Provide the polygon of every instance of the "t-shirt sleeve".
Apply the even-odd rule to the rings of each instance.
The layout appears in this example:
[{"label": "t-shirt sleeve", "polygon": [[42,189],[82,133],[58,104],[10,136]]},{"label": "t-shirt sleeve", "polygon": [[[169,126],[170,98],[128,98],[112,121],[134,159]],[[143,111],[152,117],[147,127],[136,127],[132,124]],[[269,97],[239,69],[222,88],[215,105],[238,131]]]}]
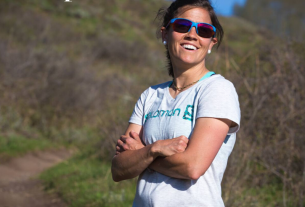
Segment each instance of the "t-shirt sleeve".
[{"label": "t-shirt sleeve", "polygon": [[234,85],[229,81],[225,79],[217,81],[211,83],[203,90],[201,92],[198,102],[196,117],[196,119],[202,117],[206,117],[221,118],[228,119],[236,123],[237,125],[229,129],[228,134],[235,133],[239,130],[240,126],[240,110],[238,98]]},{"label": "t-shirt sleeve", "polygon": [[133,123],[135,124],[142,125],[142,122],[144,114],[144,103],[147,97],[148,93],[148,89],[147,88],[141,95],[136,103],[132,114],[129,120],[129,123]]}]

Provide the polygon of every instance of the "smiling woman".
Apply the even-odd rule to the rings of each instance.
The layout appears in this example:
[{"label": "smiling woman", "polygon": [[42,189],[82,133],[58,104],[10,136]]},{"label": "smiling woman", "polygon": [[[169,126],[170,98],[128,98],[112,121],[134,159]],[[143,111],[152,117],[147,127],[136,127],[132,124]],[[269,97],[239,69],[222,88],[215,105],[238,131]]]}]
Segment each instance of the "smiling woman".
[{"label": "smiling woman", "polygon": [[238,98],[233,84],[220,75],[208,70],[205,65],[206,57],[210,52],[215,44],[220,44],[223,34],[222,28],[209,1],[205,0],[175,0],[167,10],[160,10],[159,14],[163,20],[160,28],[169,63],[169,75],[173,77],[172,81],[149,87],[140,97],[135,107],[125,134],[117,141],[116,154],[112,161],[112,175],[115,182],[139,176],[136,194],[133,205],[135,207],[155,206],[159,207],[182,206],[224,206],[221,196],[221,182],[226,166],[228,158],[235,144],[236,133],[239,129],[240,113]]},{"label": "smiling woman", "polygon": [[[212,50],[213,46],[217,43],[217,38],[214,37],[214,26],[211,28],[203,27],[208,24],[212,24],[211,19],[207,10],[203,8],[185,8],[187,10],[182,12],[178,20],[185,19],[184,21],[190,22],[189,29],[184,31],[180,29],[179,24],[177,20],[172,22],[171,27],[162,27],[162,37],[164,41],[168,42],[167,49],[169,53],[170,59],[172,63],[172,67],[175,68],[175,75],[179,76],[185,71],[184,67],[189,67],[193,68],[193,71],[198,71],[198,78],[208,71],[205,67],[205,58],[208,52]],[[194,23],[198,21],[197,28],[192,25],[197,25]],[[200,34],[206,37],[199,36]]]}]

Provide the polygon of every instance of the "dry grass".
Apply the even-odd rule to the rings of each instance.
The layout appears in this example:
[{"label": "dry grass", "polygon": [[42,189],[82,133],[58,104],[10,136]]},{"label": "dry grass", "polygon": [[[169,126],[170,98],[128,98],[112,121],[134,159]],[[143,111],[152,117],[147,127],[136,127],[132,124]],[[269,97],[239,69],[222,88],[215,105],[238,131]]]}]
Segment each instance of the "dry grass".
[{"label": "dry grass", "polygon": [[[0,2],[0,8],[9,8],[0,12],[0,27],[5,29],[0,31],[0,97],[1,115],[8,118],[0,121],[3,136],[10,130],[21,134],[35,134],[39,133],[52,140],[64,139],[73,143],[81,140],[81,146],[93,152],[95,166],[97,161],[111,159],[116,139],[124,132],[134,105],[141,92],[149,86],[168,80],[163,56],[162,45],[152,38],[155,34],[148,19],[153,19],[153,10],[148,3],[143,3],[143,9],[138,12],[134,11],[134,4],[138,5],[135,0],[121,1],[84,1],[68,9],[66,4],[29,0],[24,5],[6,1]],[[214,51],[208,59],[208,68],[223,75],[234,83],[239,95],[242,114],[241,128],[238,134],[237,142],[229,161],[223,184],[223,196],[227,206],[304,206],[305,173],[304,134],[305,77],[304,62],[304,43],[285,42],[281,39],[276,39],[266,31],[258,29],[249,23],[240,19],[221,19],[225,25],[226,37],[218,52]],[[115,30],[110,26],[122,20],[126,19],[126,25],[119,25]],[[154,1],[153,6],[161,5],[159,1]],[[19,13],[18,19],[14,13]]]}]

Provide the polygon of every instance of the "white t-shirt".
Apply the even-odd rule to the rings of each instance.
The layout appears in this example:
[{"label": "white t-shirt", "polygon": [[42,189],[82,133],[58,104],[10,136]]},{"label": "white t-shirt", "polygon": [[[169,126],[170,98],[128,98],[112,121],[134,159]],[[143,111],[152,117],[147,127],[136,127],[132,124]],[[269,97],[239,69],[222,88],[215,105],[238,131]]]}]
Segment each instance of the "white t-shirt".
[{"label": "white t-shirt", "polygon": [[237,93],[232,83],[220,75],[214,75],[209,78],[209,73],[197,83],[191,87],[177,95],[175,99],[169,94],[169,87],[172,81],[150,87],[142,93],[135,106],[135,108],[129,122],[143,126],[143,140],[146,145],[151,144],[158,140],[162,140],[174,138],[183,135],[190,138],[193,129],[197,118],[204,117],[225,118],[235,122],[238,126],[230,128],[227,136],[219,151],[208,170],[198,180],[190,180],[178,179],[167,176],[151,170],[147,168],[139,177],[133,207],[204,207],[220,207],[225,206],[221,197],[221,182],[227,163],[228,158],[234,146],[236,137],[236,133],[239,129],[240,123],[240,111]]}]

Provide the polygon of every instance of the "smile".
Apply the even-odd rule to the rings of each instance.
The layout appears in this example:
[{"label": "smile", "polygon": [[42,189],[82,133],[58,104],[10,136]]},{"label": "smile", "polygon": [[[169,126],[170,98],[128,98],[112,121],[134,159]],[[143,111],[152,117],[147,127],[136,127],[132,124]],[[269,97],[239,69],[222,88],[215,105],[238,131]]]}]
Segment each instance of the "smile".
[{"label": "smile", "polygon": [[189,44],[185,44],[181,45],[182,47],[188,50],[196,50],[198,49],[194,46]]}]

